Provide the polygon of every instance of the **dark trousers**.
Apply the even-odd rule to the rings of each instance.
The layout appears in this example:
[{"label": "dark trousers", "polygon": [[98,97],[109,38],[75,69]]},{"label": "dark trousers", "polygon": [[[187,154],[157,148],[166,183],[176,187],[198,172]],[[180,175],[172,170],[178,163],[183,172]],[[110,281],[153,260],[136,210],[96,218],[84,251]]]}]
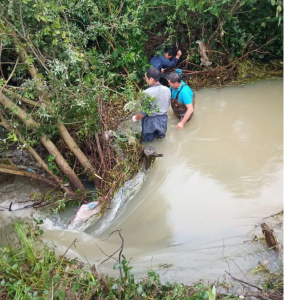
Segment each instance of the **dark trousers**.
[{"label": "dark trousers", "polygon": [[156,137],[157,138],[162,138],[166,136],[167,126],[168,117],[166,113],[162,115],[150,116],[145,116],[142,120],[142,137],[143,141],[150,142]]},{"label": "dark trousers", "polygon": [[142,137],[143,141],[148,142],[149,142],[153,141],[155,137],[157,138],[161,138],[165,137],[165,134],[162,133],[157,130],[158,131],[156,131],[153,133],[147,133],[142,135]]},{"label": "dark trousers", "polygon": [[167,81],[168,75],[166,74],[161,74],[160,77],[160,81],[159,79],[160,84],[164,86],[169,87],[168,80]]}]

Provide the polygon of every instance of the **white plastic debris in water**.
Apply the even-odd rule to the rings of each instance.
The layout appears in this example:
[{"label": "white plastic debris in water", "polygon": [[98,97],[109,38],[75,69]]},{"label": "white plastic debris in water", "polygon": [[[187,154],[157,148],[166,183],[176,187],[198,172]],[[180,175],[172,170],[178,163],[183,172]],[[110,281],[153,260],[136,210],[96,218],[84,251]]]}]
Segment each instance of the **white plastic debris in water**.
[{"label": "white plastic debris in water", "polygon": [[[93,236],[97,236],[104,232],[112,223],[117,217],[124,204],[134,198],[134,197],[140,189],[144,181],[145,177],[145,173],[141,171],[136,174],[136,176],[125,183],[125,185],[118,190],[111,201],[111,208],[100,218],[96,224],[96,229],[91,230]],[[89,222],[88,226],[92,225],[93,223]]]},{"label": "white plastic debris in water", "polygon": [[99,205],[98,201],[87,204],[83,205],[79,208],[79,209],[74,218],[70,223],[68,227],[68,229],[78,229],[78,227],[85,227],[83,226],[82,226],[85,222],[93,216],[99,213],[101,208],[101,205]]},{"label": "white plastic debris in water", "polygon": [[98,201],[87,204],[81,206],[73,220],[69,223],[68,229],[75,229],[81,231],[85,230],[92,225],[96,224],[96,230],[92,229],[92,235],[96,236],[100,234],[108,228],[118,215],[119,211],[125,203],[129,201],[134,197],[141,187],[145,177],[145,172],[138,172],[135,177],[125,183],[125,185],[118,190],[111,201],[111,209],[107,210],[103,216],[99,214],[101,207],[98,203]]}]

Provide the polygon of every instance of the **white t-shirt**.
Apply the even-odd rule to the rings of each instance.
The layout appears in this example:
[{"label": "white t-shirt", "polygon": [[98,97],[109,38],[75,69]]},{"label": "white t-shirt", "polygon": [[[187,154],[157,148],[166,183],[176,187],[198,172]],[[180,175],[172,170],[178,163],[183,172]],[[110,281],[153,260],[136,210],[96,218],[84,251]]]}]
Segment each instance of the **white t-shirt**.
[{"label": "white t-shirt", "polygon": [[[152,104],[151,109],[152,113],[151,116],[161,115],[166,114],[170,106],[171,102],[171,93],[169,88],[164,86],[160,84],[154,84],[143,92],[148,94],[152,97],[155,97],[156,99]],[[157,108],[157,112],[155,108]]]}]

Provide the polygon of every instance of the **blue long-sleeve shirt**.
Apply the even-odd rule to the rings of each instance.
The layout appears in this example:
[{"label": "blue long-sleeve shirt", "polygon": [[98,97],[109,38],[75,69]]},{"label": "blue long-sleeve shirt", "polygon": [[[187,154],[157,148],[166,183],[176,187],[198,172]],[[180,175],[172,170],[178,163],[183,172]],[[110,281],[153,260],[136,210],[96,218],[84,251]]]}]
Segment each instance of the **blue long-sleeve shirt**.
[{"label": "blue long-sleeve shirt", "polygon": [[172,60],[170,60],[161,55],[157,55],[159,56],[155,56],[150,60],[150,64],[154,65],[152,66],[160,70],[162,69],[174,67],[177,64],[178,60],[175,56]]}]

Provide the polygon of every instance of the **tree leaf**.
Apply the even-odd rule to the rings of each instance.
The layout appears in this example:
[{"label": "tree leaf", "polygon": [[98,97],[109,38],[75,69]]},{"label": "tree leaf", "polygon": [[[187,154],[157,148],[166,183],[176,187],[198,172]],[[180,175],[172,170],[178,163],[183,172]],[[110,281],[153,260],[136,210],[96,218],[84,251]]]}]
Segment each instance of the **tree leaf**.
[{"label": "tree leaf", "polygon": [[134,137],[129,135],[128,138],[128,143],[129,145],[137,143],[136,142],[136,141]]},{"label": "tree leaf", "polygon": [[137,289],[138,294],[140,295],[144,292],[143,291],[142,285],[139,285]]},{"label": "tree leaf", "polygon": [[119,54],[119,50],[115,50],[112,54],[113,58],[117,58]]},{"label": "tree leaf", "polygon": [[208,291],[206,292],[208,296],[208,300],[215,300],[216,298],[215,294],[214,294],[210,291]]},{"label": "tree leaf", "polygon": [[65,291],[61,289],[61,291],[60,289],[57,293],[57,296],[59,300],[64,300],[65,298]]},{"label": "tree leaf", "polygon": [[114,264],[113,268],[114,270],[118,270],[120,268],[120,264],[118,262]]},{"label": "tree leaf", "polygon": [[77,281],[72,288],[72,292],[76,292],[78,289],[79,291],[80,285]]},{"label": "tree leaf", "polygon": [[216,289],[214,285],[213,285],[212,289],[212,293],[216,296]]}]

